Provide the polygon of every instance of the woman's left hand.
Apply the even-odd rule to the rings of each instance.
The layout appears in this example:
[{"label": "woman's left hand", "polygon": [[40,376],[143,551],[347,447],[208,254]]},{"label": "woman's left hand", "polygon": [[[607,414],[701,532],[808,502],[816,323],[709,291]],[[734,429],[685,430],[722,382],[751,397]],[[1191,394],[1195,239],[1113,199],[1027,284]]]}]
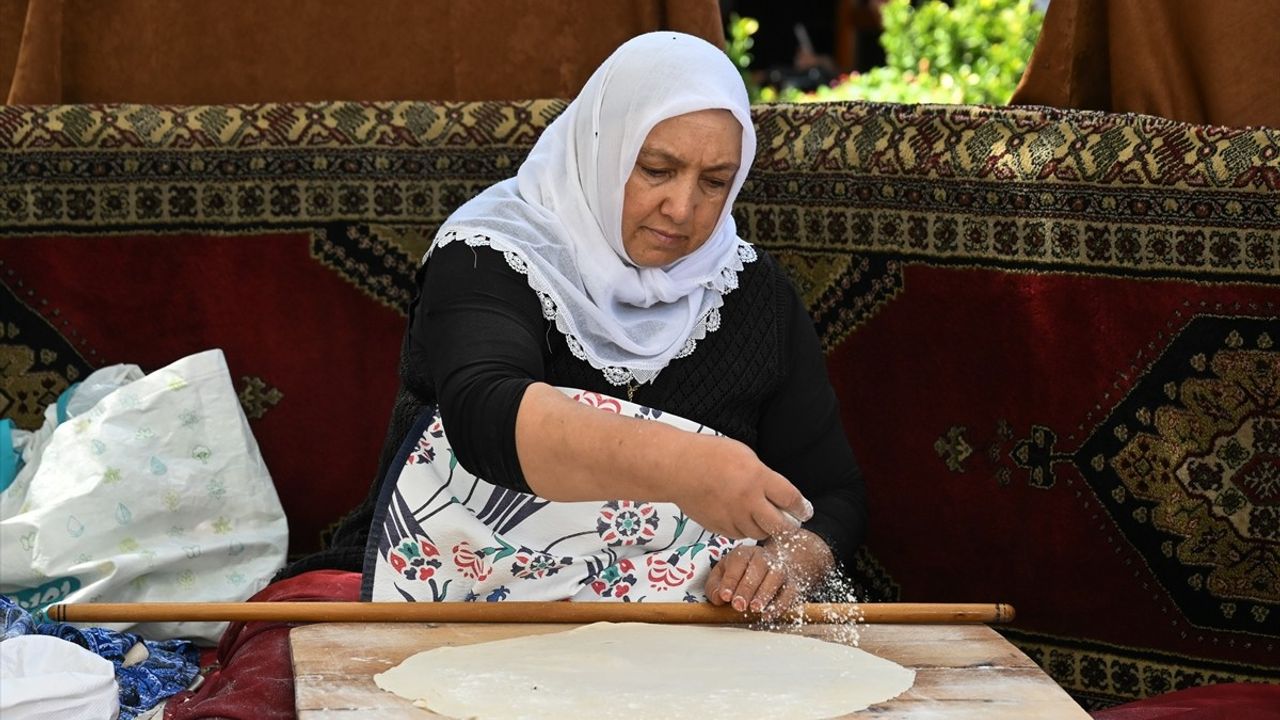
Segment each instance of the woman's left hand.
[{"label": "woman's left hand", "polygon": [[758,545],[736,547],[710,571],[704,593],[713,605],[730,604],[740,612],[750,611],[762,614],[767,619],[775,618],[803,601],[834,565],[834,558],[826,543],[814,533],[801,529],[770,538]]}]

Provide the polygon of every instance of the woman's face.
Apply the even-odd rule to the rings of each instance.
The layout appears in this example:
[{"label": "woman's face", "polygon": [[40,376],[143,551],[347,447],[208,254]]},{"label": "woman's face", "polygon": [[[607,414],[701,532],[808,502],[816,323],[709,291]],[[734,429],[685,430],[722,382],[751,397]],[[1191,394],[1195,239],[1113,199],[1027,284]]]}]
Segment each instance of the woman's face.
[{"label": "woman's face", "polygon": [[641,267],[662,267],[691,254],[706,242],[718,221],[739,167],[742,128],[729,110],[715,109],[694,112],[666,119],[654,126],[642,146],[625,187],[622,214],[622,243],[632,262]]}]

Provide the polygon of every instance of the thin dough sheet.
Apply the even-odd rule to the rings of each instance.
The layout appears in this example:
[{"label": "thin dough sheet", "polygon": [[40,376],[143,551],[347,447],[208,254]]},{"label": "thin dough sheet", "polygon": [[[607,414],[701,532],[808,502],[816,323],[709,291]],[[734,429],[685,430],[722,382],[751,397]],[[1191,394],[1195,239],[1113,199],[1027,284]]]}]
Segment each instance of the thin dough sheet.
[{"label": "thin dough sheet", "polygon": [[462,646],[442,647],[419,653],[374,678],[376,685],[446,717],[482,720],[547,720],[574,717],[634,719],[645,717],[680,718],[736,717],[812,720],[841,716],[890,699],[912,687],[915,671],[853,647],[797,635],[732,628],[636,623],[597,623],[566,631]]}]

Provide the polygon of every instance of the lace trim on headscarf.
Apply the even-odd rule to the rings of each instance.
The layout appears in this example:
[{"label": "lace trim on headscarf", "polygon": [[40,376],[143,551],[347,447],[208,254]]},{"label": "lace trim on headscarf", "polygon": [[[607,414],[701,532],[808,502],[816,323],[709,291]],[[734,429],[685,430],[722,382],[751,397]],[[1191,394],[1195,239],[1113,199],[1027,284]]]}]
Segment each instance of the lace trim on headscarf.
[{"label": "lace trim on headscarf", "polygon": [[[634,382],[641,384],[652,383],[662,370],[644,371],[623,367],[606,365],[589,356],[581,342],[571,331],[561,317],[556,300],[549,289],[528,271],[527,262],[514,245],[484,234],[477,234],[461,237],[453,230],[440,235],[432,249],[460,240],[470,247],[484,246],[502,252],[508,265],[525,277],[530,287],[539,298],[544,319],[552,322],[565,339],[566,345],[575,357],[586,362],[599,371],[612,386],[624,386]],[[696,323],[681,350],[673,356],[672,360],[688,357],[696,350],[697,342],[721,327],[720,309],[723,304],[723,297],[738,288],[738,275],[746,264],[757,260],[758,256],[752,245],[738,238],[736,261],[722,269],[718,281],[709,281],[704,284],[705,288],[714,292],[717,298]]]}]

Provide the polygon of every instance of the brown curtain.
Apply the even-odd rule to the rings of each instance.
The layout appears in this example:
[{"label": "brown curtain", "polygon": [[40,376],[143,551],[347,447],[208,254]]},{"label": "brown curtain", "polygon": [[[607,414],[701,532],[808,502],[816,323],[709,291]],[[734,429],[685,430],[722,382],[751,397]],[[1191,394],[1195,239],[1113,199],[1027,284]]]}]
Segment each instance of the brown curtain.
[{"label": "brown curtain", "polygon": [[1280,59],[1280,0],[1051,0],[1040,39],[1011,103],[1143,113],[1187,122],[1233,126],[1260,125],[1280,128],[1280,81],[1276,80]]},{"label": "brown curtain", "polygon": [[659,29],[679,30],[724,45],[717,0],[253,0],[0,0],[0,87],[10,104],[113,102],[201,104],[336,100],[464,100],[572,97],[593,70],[615,47],[636,34]]}]

